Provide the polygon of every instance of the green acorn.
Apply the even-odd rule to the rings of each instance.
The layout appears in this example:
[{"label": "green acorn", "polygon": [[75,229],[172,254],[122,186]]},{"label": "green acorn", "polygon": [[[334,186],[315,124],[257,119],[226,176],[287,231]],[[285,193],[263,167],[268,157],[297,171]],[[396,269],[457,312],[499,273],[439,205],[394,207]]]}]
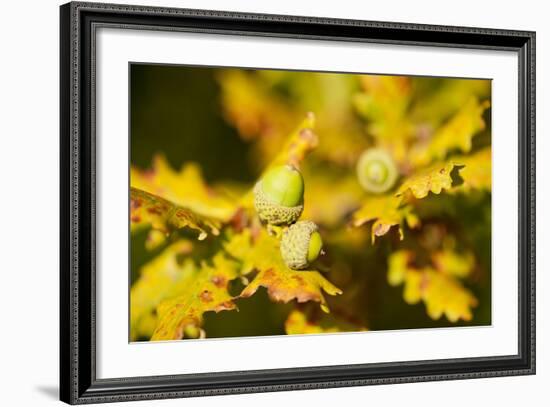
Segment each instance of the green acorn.
[{"label": "green acorn", "polygon": [[383,193],[391,189],[396,183],[398,176],[398,170],[394,161],[390,154],[382,149],[374,148],[365,150],[361,155],[357,163],[356,169],[359,182],[366,191],[373,193]]},{"label": "green acorn", "polygon": [[283,165],[270,169],[254,187],[254,204],[257,212],[261,220],[272,225],[287,225],[295,222],[300,216],[303,210],[304,181],[300,172],[294,167],[290,165]]},{"label": "green acorn", "polygon": [[307,268],[309,264],[316,260],[322,252],[323,243],[316,224],[311,221],[300,221],[290,226],[284,233],[281,240],[280,249],[282,257],[288,267],[297,270]]}]

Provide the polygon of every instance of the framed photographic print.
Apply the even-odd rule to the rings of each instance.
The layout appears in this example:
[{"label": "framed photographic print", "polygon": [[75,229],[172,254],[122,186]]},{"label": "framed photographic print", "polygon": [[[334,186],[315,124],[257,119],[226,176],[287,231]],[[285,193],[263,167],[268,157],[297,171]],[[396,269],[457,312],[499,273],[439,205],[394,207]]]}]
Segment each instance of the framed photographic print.
[{"label": "framed photographic print", "polygon": [[530,374],[535,373],[535,36],[534,32],[102,4],[76,2],[61,6],[61,345],[61,400],[72,404]]}]

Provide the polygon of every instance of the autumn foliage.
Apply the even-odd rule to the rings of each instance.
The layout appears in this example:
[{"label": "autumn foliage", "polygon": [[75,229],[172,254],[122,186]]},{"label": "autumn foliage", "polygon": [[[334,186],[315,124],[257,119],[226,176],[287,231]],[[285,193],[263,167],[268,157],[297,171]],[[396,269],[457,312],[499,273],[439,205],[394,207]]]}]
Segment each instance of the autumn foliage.
[{"label": "autumn foliage", "polygon": [[[130,215],[132,260],[138,254],[145,259],[133,273],[130,296],[130,334],[132,340],[171,340],[210,337],[208,327],[245,307],[254,297],[264,295],[270,301],[257,310],[281,329],[266,333],[304,334],[490,323],[491,146],[490,117],[490,81],[478,80],[229,69],[217,70],[213,75],[220,92],[215,102],[229,127],[233,127],[248,149],[243,155],[256,179],[276,165],[289,164],[299,169],[306,182],[302,218],[316,222],[323,240],[325,254],[303,271],[287,267],[280,254],[280,237],[286,226],[272,227],[261,222],[254,207],[253,182],[246,183],[228,180],[205,181],[200,157],[175,169],[159,150],[147,168],[131,165]],[[368,192],[358,179],[356,165],[362,153],[368,149],[380,149],[393,159],[397,173],[387,191]],[[266,335],[262,318],[239,320],[239,324],[257,324],[246,331]]]}]

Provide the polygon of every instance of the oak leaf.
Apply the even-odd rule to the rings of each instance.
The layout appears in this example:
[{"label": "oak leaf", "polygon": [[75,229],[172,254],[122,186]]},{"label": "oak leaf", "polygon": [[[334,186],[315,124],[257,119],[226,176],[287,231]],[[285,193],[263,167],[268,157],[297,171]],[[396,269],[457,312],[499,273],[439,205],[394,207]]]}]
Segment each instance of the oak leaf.
[{"label": "oak leaf", "polygon": [[228,258],[223,252],[219,252],[213,258],[211,262],[203,261],[193,275],[189,278],[176,297],[161,302],[157,308],[158,324],[150,340],[173,340],[185,337],[185,331],[193,331],[202,325],[203,314],[210,311],[217,312],[237,309],[232,297],[228,290],[229,282],[239,276],[239,266],[237,262]]},{"label": "oak leaf", "polygon": [[425,198],[430,191],[435,194],[439,194],[444,190],[451,190],[454,181],[453,176],[453,170],[458,170],[464,166],[463,164],[453,161],[447,161],[449,162],[438,163],[424,169],[418,171],[404,180],[397,192],[396,196],[402,196],[409,192],[416,198],[419,199]]},{"label": "oak leaf", "polygon": [[298,303],[312,301],[318,302],[325,312],[330,312],[323,293],[331,295],[342,294],[341,290],[328,281],[319,271],[313,269],[296,271],[288,268],[282,259],[280,252],[280,245],[278,239],[268,234],[264,229],[260,229],[253,236],[249,228],[234,236],[225,244],[225,249],[231,257],[241,262],[241,274],[245,275],[257,270],[257,275],[243,290],[240,294],[241,298],[251,297],[260,287],[266,288],[269,296],[273,301],[287,303],[295,299]]},{"label": "oak leaf", "polygon": [[373,244],[377,236],[378,237],[385,235],[392,227],[397,226],[399,235],[401,241],[404,237],[404,224],[406,223],[410,228],[414,228],[418,226],[420,222],[417,216],[414,214],[410,205],[402,204],[400,199],[392,195],[384,195],[382,196],[367,196],[364,200],[362,206],[352,214],[352,225],[356,227],[361,226],[370,221],[374,221],[371,228],[371,239]]},{"label": "oak leaf", "polygon": [[236,203],[222,191],[207,185],[203,178],[200,168],[196,163],[188,162],[178,171],[174,170],[163,155],[156,155],[153,159],[151,169],[142,170],[134,166],[131,167],[130,178],[131,186],[161,197],[176,204],[189,209],[199,215],[225,222],[229,220],[236,210]]},{"label": "oak leaf", "polygon": [[451,190],[454,192],[469,192],[472,190],[480,190],[491,191],[492,179],[492,174],[491,147],[486,147],[467,156],[456,158],[460,163],[464,165],[464,168],[460,169],[459,174],[463,181],[464,182]]},{"label": "oak leaf", "polygon": [[155,329],[157,318],[155,311],[160,302],[176,295],[185,288],[197,271],[197,265],[189,258],[179,261],[179,256],[184,256],[192,250],[192,242],[187,240],[180,240],[167,247],[158,256],[142,267],[139,278],[132,286],[130,292],[130,335],[132,340],[142,337],[150,337]]},{"label": "oak leaf", "polygon": [[191,210],[173,203],[165,199],[147,192],[134,188],[130,188],[130,212],[131,230],[134,230],[145,225],[150,225],[155,230],[168,234],[173,231],[184,228],[188,228],[199,232],[198,240],[204,240],[210,232],[215,235],[219,235],[219,229],[221,225],[219,221],[202,217],[196,214]]},{"label": "oak leaf", "polygon": [[410,151],[410,160],[415,167],[424,166],[429,164],[434,161],[445,159],[451,152],[458,150],[464,153],[469,153],[472,148],[472,138],[487,127],[483,118],[483,113],[491,104],[487,101],[480,102],[476,97],[471,97],[453,117],[439,128],[435,132],[427,144],[423,143]]},{"label": "oak leaf", "polygon": [[471,308],[477,306],[478,302],[474,295],[466,288],[462,284],[456,277],[469,274],[472,270],[473,264],[466,260],[469,267],[465,269],[448,267],[448,260],[441,262],[442,258],[436,259],[436,266],[442,269],[437,269],[430,265],[419,267],[412,265],[414,257],[412,251],[402,250],[392,253],[388,261],[388,283],[393,286],[404,284],[404,291],[403,296],[405,301],[410,304],[415,304],[421,301],[425,304],[427,313],[432,319],[437,320],[444,314],[450,322],[456,322],[460,319],[470,321],[473,317]]},{"label": "oak leaf", "polygon": [[302,334],[315,334],[341,332],[353,332],[366,331],[367,329],[360,324],[351,322],[339,317],[333,313],[329,314],[323,313],[308,312],[301,309],[294,309],[288,316],[285,322],[285,331],[287,335]]}]

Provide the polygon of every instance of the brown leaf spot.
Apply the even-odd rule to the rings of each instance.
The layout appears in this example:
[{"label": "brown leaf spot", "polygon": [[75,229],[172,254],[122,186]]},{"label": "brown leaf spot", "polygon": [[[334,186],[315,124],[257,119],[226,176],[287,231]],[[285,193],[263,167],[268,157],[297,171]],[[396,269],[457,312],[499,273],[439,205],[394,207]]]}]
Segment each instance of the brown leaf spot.
[{"label": "brown leaf spot", "polygon": [[133,198],[135,199],[131,199],[130,204],[131,211],[134,211],[140,208],[142,204],[142,201],[139,199]]},{"label": "brown leaf spot", "polygon": [[301,276],[295,275],[293,275],[292,278],[293,279],[298,283],[298,285],[302,287],[306,285],[306,284]]},{"label": "brown leaf spot", "polygon": [[199,296],[202,302],[211,302],[213,299],[212,293],[209,291],[207,290],[203,290]]},{"label": "brown leaf spot", "polygon": [[216,286],[216,287],[221,288],[225,287],[227,284],[227,279],[223,276],[216,275],[211,278],[212,283]]},{"label": "brown leaf spot", "polygon": [[147,207],[147,212],[154,215],[161,215],[162,212],[161,211],[158,207],[149,207],[148,209]]},{"label": "brown leaf spot", "polygon": [[230,220],[230,222],[233,228],[239,233],[247,226],[248,222],[248,216],[246,212],[243,208],[239,208],[234,214]]}]

